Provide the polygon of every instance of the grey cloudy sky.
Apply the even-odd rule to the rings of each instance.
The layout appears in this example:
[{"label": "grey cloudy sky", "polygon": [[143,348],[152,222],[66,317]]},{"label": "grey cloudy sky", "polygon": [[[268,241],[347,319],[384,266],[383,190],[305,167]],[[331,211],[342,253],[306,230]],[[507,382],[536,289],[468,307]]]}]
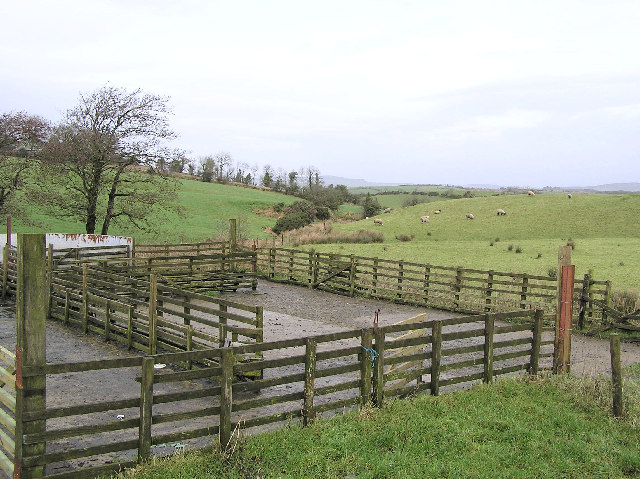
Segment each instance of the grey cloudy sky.
[{"label": "grey cloudy sky", "polygon": [[174,114],[170,122],[180,136],[176,146],[190,150],[193,158],[228,150],[235,160],[290,169],[314,164],[324,174],[383,182],[520,185],[524,186],[579,185],[640,181],[640,4],[637,0],[435,1],[145,1],[21,1],[1,4],[0,55],[0,111],[25,110],[56,121],[77,102],[79,93],[92,91],[106,84],[170,96]]}]

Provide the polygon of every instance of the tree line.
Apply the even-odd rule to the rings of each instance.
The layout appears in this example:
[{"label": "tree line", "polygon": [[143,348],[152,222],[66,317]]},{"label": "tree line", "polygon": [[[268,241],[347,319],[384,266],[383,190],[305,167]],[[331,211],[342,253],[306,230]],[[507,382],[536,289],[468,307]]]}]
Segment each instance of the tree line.
[{"label": "tree line", "polygon": [[39,116],[23,112],[0,114],[0,214],[14,216],[28,222],[29,215],[25,207],[36,205],[46,214],[55,217],[70,218],[83,224],[87,233],[107,234],[112,225],[117,224],[148,229],[153,217],[162,222],[168,211],[177,211],[177,183],[169,173],[187,173],[199,176],[202,181],[234,182],[262,186],[309,201],[320,220],[328,215],[324,209],[337,210],[340,204],[358,202],[358,197],[350,194],[344,185],[324,185],[320,171],[312,166],[286,172],[266,164],[262,167],[234,161],[230,153],[224,151],[192,161],[183,150],[171,147],[171,142],[177,137],[167,121],[171,111],[168,98],[147,93],[139,89],[128,90],[107,85],[89,94],[81,94],[76,106],[67,110],[60,122],[54,124]]}]

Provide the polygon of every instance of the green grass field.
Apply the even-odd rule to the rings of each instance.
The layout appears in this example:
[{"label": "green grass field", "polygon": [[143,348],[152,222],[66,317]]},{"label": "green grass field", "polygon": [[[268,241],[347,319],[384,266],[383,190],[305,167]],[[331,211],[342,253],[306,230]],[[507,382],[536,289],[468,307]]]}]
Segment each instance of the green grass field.
[{"label": "green grass field", "polygon": [[[227,231],[229,218],[237,218],[239,222],[239,233],[248,238],[263,238],[267,236],[263,231],[263,227],[272,227],[277,220],[253,213],[254,209],[264,209],[281,202],[289,205],[298,199],[279,193],[220,184],[178,179],[179,188],[178,197],[182,216],[170,211],[162,217],[155,218],[154,231],[148,232],[115,225],[109,230],[109,234],[131,236],[142,242],[195,242],[217,237]],[[84,224],[50,217],[34,208],[31,217],[38,224],[29,226],[14,220],[13,232],[38,232],[42,231],[68,233],[85,233]]]},{"label": "green grass field", "polygon": [[[282,429],[242,439],[228,456],[213,450],[177,455],[167,460],[156,460],[120,477],[139,479],[212,478],[469,478],[613,478],[636,477],[640,474],[640,436],[638,432],[637,400],[627,407],[627,417],[615,421],[611,416],[606,381],[599,378],[581,379],[564,376],[542,376],[531,379],[501,379],[490,385],[483,385],[438,396],[421,395],[411,399],[388,402],[383,409],[368,409],[320,421],[307,428],[291,425]],[[636,377],[625,384],[630,395],[639,393]]]},{"label": "green grass field", "polygon": [[[507,195],[442,201],[400,209],[376,216],[384,221],[384,226],[375,226],[372,219],[346,224],[334,224],[334,231],[355,232],[362,229],[380,231],[385,235],[385,242],[380,244],[313,245],[317,251],[328,251],[441,265],[544,274],[551,268],[556,268],[558,247],[566,243],[570,237],[574,242],[573,258],[578,278],[592,269],[596,280],[611,280],[615,289],[640,289],[640,194],[617,195],[576,195],[570,200],[562,194],[540,194],[533,197],[522,195]],[[401,242],[395,238],[402,234],[415,236],[411,242]],[[419,223],[421,215],[430,215],[430,224]],[[496,216],[498,207],[507,211],[507,216]],[[465,219],[467,212],[476,215],[474,220]],[[432,213],[440,208],[443,212],[438,215]],[[515,253],[519,246],[522,252]]]}]

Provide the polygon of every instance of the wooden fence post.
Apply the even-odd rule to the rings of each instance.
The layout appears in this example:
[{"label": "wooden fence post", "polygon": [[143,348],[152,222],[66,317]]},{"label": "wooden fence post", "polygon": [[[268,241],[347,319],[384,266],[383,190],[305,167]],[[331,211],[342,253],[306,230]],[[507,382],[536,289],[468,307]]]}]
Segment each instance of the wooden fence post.
[{"label": "wooden fence post", "polygon": [[224,450],[228,447],[231,437],[231,422],[232,402],[233,366],[233,350],[230,348],[221,348],[221,373],[220,384],[221,388],[220,399],[219,438],[221,448]]},{"label": "wooden fence post", "polygon": [[86,263],[82,265],[82,297],[83,317],[83,321],[82,325],[84,334],[88,333],[89,308],[88,285],[88,266]]},{"label": "wooden fence post", "polygon": [[356,271],[356,264],[354,255],[352,254],[350,257],[350,261],[349,284],[349,293],[350,297],[353,297],[355,293]]},{"label": "wooden fence post", "polygon": [[490,270],[488,273],[486,285],[485,296],[485,312],[491,313],[492,308],[492,295],[494,275],[494,271]]},{"label": "wooden fence post", "polygon": [[149,354],[153,355],[157,353],[157,281],[156,274],[151,274],[149,278],[149,298],[148,321],[148,328]]},{"label": "wooden fence post", "polygon": [[257,273],[258,257],[257,247],[255,242],[252,247],[251,265],[252,275],[252,290],[255,291],[258,285]]},{"label": "wooden fence post", "polygon": [[314,254],[313,252],[309,252],[308,266],[307,277],[308,287],[311,288],[313,287],[313,258]]},{"label": "wooden fence post", "polygon": [[46,377],[42,375],[22,378],[21,372],[23,368],[43,367],[46,360],[46,322],[47,302],[45,251],[45,234],[19,234],[18,238],[17,251],[17,278],[16,301],[17,328],[16,365],[16,413],[14,477],[20,477],[23,472],[26,477],[40,478],[44,476],[44,466],[36,466],[22,469],[22,457],[44,455],[46,448],[46,441],[23,446],[23,435],[44,433],[46,429],[45,420],[27,421],[22,420],[25,414],[40,412],[46,408]]},{"label": "wooden fence post", "polygon": [[404,266],[404,262],[399,260],[398,267],[397,292],[397,299],[401,301],[402,301],[403,297],[403,286]]},{"label": "wooden fence post", "polygon": [[147,356],[143,358],[141,378],[140,422],[139,429],[138,462],[148,459],[150,457],[151,443],[152,410],[153,400],[153,393],[154,371],[155,358]]},{"label": "wooden fence post", "polygon": [[423,298],[425,305],[428,304],[429,293],[430,283],[430,269],[431,269],[429,265],[425,265],[424,281],[423,292]]},{"label": "wooden fence post", "polygon": [[526,304],[528,288],[529,279],[527,275],[525,274],[524,273],[522,280],[521,294],[520,303],[520,308],[522,309],[526,309],[527,305]]},{"label": "wooden fence post", "polygon": [[9,245],[8,243],[4,245],[3,252],[3,266],[2,289],[2,299],[5,299],[7,294],[8,280],[8,273],[9,251]]},{"label": "wooden fence post", "polygon": [[127,346],[129,350],[132,349],[133,345],[133,324],[135,312],[135,307],[133,306],[129,306],[128,316],[127,331]]},{"label": "wooden fence post", "polygon": [[[191,352],[193,349],[193,327],[190,325],[187,326],[186,341],[186,348],[187,352]],[[187,359],[186,364],[186,369],[191,370],[193,367],[193,362],[191,359]]]},{"label": "wooden fence post", "polygon": [[375,343],[374,348],[377,354],[375,357],[375,364],[373,372],[373,393],[374,405],[377,407],[382,407],[383,403],[385,381],[384,380],[384,348],[385,334],[383,329],[378,328],[374,330]]},{"label": "wooden fence post", "polygon": [[65,297],[64,312],[63,323],[66,327],[67,326],[69,322],[70,306],[70,299],[69,290],[65,288]]},{"label": "wooden fence post", "polygon": [[565,317],[562,316],[563,312],[563,267],[571,264],[571,255],[572,251],[571,246],[564,245],[559,247],[558,254],[557,294],[556,295],[557,300],[556,309],[555,333],[554,342],[554,349],[553,372],[556,373],[564,371],[563,362],[565,355],[565,343],[566,339],[565,328]]},{"label": "wooden fence post", "polygon": [[[607,280],[605,286],[605,295],[604,302],[606,307],[610,307],[611,285],[611,281]],[[604,308],[602,308],[602,322],[606,324],[607,318],[607,310]]]},{"label": "wooden fence post", "polygon": [[372,363],[376,355],[371,355],[373,334],[372,329],[363,329],[361,336],[361,350],[359,354],[360,364],[360,389],[361,407],[370,404],[371,400],[372,374]]},{"label": "wooden fence post", "polygon": [[613,411],[614,416],[621,417],[623,413],[623,387],[622,372],[620,348],[620,337],[618,333],[610,335],[610,353],[611,357],[612,379]]},{"label": "wooden fence post", "polygon": [[274,278],[275,274],[275,263],[276,253],[275,248],[270,248],[269,251],[269,278]]},{"label": "wooden fence post", "polygon": [[110,300],[106,300],[105,313],[104,335],[105,342],[106,340],[107,342],[110,338]]},{"label": "wooden fence post", "polygon": [[534,375],[538,374],[539,368],[539,359],[542,336],[543,324],[544,311],[540,309],[535,310],[534,323],[532,329],[532,347],[529,367],[528,370],[529,374]]},{"label": "wooden fence post", "polygon": [[442,339],[442,323],[439,321],[434,321],[432,327],[432,338],[431,361],[430,384],[431,394],[435,396],[439,395],[440,370]]},{"label": "wooden fence post", "polygon": [[316,340],[308,337],[305,341],[306,348],[305,351],[305,368],[304,391],[304,400],[302,413],[303,415],[303,426],[309,425],[313,420],[315,415],[313,408],[315,376],[316,362]]},{"label": "wooden fence post", "polygon": [[379,261],[378,257],[375,257],[373,262],[372,279],[372,295],[375,296],[377,295],[378,269],[378,265]]},{"label": "wooden fence post", "polygon": [[462,273],[461,268],[457,267],[455,271],[456,271],[455,283],[454,288],[454,311],[458,311],[460,307],[459,303],[460,299],[460,294],[462,286]]},{"label": "wooden fence post", "polygon": [[494,316],[490,315],[485,315],[484,342],[484,356],[483,363],[484,365],[483,382],[488,383],[493,380],[493,355],[494,331],[495,321]]},{"label": "wooden fence post", "polygon": [[237,219],[229,219],[229,237],[230,249],[230,253],[235,253],[237,249]]},{"label": "wooden fence post", "polygon": [[227,318],[223,316],[227,311],[227,306],[220,304],[219,309],[220,313],[218,317],[220,325],[218,329],[219,329],[218,333],[219,339],[219,348],[225,347],[225,342],[227,335]]}]

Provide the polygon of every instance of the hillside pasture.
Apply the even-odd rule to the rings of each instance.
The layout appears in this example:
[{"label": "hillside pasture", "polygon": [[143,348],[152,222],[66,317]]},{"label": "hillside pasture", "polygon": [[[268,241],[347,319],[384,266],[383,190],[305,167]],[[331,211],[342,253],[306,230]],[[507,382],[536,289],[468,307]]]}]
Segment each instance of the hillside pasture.
[{"label": "hillside pasture", "polygon": [[[542,194],[534,197],[523,195],[494,196],[433,202],[400,209],[377,217],[384,218],[384,226],[376,229],[384,234],[385,242],[381,244],[361,245],[319,245],[313,247],[319,251],[335,251],[343,253],[452,266],[543,274],[557,266],[557,249],[571,238],[575,245],[573,255],[577,278],[593,269],[596,280],[612,280],[615,289],[640,289],[640,195],[576,195],[570,200],[563,194]],[[374,229],[373,219],[346,224],[334,225],[334,230],[349,232]],[[395,239],[401,235],[415,236],[411,242],[403,242]],[[430,222],[426,224],[419,222],[422,215],[430,215]],[[505,209],[507,216],[497,216],[497,208]],[[475,220],[466,219],[466,213],[474,214]],[[434,215],[436,209],[442,209],[442,214]]]}]

